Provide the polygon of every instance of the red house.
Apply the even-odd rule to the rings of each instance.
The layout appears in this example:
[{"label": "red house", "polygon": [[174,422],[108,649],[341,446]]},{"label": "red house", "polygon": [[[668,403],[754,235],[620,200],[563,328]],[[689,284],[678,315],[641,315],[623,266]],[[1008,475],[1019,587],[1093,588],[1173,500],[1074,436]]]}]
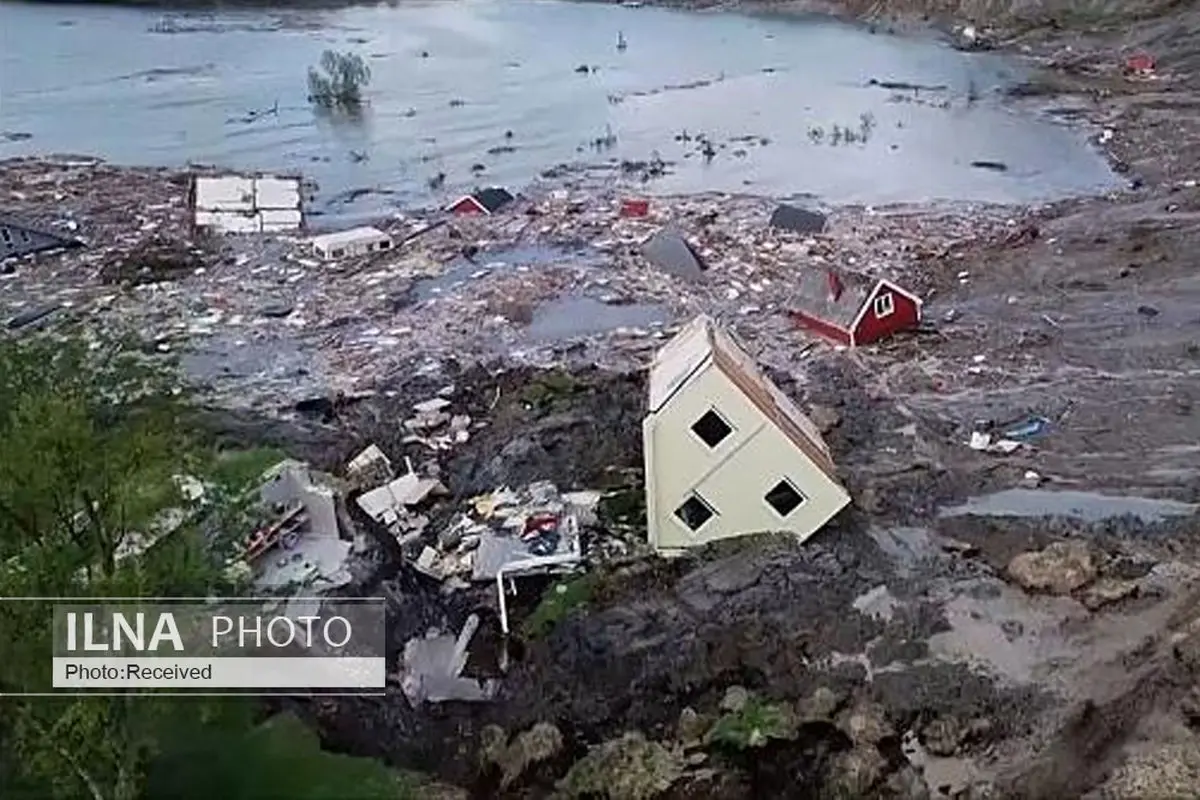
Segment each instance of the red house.
[{"label": "red house", "polygon": [[847,271],[806,269],[800,279],[799,291],[788,312],[797,325],[839,344],[851,347],[872,343],[897,332],[915,328],[920,324],[922,303],[918,297],[890,281]]},{"label": "red house", "polygon": [[478,214],[490,215],[509,203],[514,199],[513,195],[505,189],[498,187],[489,187],[463,196],[447,206],[445,210],[457,214],[473,215]]}]

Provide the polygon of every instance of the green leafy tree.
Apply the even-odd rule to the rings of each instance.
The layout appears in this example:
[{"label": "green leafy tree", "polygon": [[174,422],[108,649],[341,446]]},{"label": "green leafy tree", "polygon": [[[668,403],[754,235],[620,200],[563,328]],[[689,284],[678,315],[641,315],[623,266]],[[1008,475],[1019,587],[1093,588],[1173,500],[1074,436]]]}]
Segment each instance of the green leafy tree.
[{"label": "green leafy tree", "polygon": [[[224,576],[228,555],[219,544],[238,538],[213,536],[213,525],[243,531],[230,499],[242,495],[251,469],[223,459],[218,470],[188,430],[188,411],[172,370],[148,359],[134,341],[78,335],[0,340],[0,596],[9,598],[205,596],[230,590]],[[201,796],[280,797],[250,780],[286,782],[303,765],[323,763],[329,772],[326,779],[362,790],[353,797],[393,799],[404,796],[398,778],[375,761],[341,760],[322,752],[316,738],[287,727],[255,725],[253,701],[196,698],[65,696],[0,698],[0,791],[5,800],[145,800]],[[11,693],[49,690],[52,601],[0,602],[0,692]],[[226,475],[235,487],[212,486],[204,505],[184,491],[187,475]],[[302,787],[283,792],[298,800],[335,794],[306,794]],[[190,756],[200,756],[199,769],[184,773],[181,766]],[[187,773],[189,789],[167,779]]]},{"label": "green leafy tree", "polygon": [[310,67],[308,73],[309,101],[321,108],[354,112],[360,110],[363,103],[362,90],[371,82],[371,70],[360,55],[352,53],[327,50],[322,53],[318,68]]}]

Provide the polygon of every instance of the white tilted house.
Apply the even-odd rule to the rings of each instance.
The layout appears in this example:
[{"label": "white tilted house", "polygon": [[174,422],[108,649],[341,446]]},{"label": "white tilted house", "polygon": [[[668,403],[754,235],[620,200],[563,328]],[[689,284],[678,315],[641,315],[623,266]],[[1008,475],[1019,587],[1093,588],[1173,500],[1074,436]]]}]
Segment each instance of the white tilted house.
[{"label": "white tilted house", "polygon": [[360,256],[391,249],[394,245],[391,236],[373,227],[364,226],[314,237],[311,241],[314,252],[320,257],[327,260],[335,260],[343,258]]},{"label": "white tilted house", "polygon": [[848,493],[838,479],[829,450],[815,425],[766,377],[742,347],[708,317],[700,316],[686,326],[658,352],[650,372],[649,412],[643,424],[649,542],[660,552],[679,551],[716,540],[763,532],[792,532],[803,541],[815,533],[851,501]]}]

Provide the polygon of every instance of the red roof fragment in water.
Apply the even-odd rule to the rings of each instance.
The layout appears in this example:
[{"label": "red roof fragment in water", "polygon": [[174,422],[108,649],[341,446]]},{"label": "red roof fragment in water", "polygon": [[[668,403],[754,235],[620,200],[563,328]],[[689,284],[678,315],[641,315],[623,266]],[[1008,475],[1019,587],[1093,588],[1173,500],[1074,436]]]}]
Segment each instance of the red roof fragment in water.
[{"label": "red roof fragment in water", "polygon": [[1127,71],[1137,73],[1149,73],[1155,71],[1155,61],[1153,57],[1146,53],[1138,53],[1127,57],[1125,66]]}]

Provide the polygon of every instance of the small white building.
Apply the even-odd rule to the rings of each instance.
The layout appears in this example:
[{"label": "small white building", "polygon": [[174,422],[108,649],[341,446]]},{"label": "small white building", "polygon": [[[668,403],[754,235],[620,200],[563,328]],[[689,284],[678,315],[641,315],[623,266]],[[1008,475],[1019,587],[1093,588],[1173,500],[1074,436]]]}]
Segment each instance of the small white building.
[{"label": "small white building", "polygon": [[311,241],[314,252],[320,257],[327,260],[335,260],[348,257],[360,256],[391,249],[394,245],[391,236],[373,227],[365,226],[314,237]]},{"label": "small white building", "polygon": [[648,533],[650,544],[662,552],[679,551],[720,539],[765,532],[792,532],[802,541],[814,534],[850,502],[849,494],[838,479],[831,454],[818,429],[783,392],[770,381],[741,346],[708,316],[700,316],[683,328],[656,356],[650,371],[649,412],[643,423]]}]

